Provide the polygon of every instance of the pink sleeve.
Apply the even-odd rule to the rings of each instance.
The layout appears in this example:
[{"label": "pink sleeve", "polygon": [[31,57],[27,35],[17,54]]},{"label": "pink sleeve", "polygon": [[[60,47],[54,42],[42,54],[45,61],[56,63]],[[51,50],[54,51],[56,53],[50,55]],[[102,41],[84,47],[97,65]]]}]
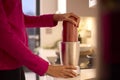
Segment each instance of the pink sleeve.
[{"label": "pink sleeve", "polygon": [[24,15],[24,20],[26,27],[52,27],[57,25],[57,22],[53,20],[53,14],[45,14],[47,15],[34,16],[32,16]]},{"label": "pink sleeve", "polygon": [[19,61],[22,65],[24,65],[33,71],[40,75],[45,75],[43,74],[47,71],[48,67],[48,62],[47,62],[41,58],[31,52],[26,45],[24,45],[22,41],[15,35],[16,34],[12,32],[10,28],[11,28],[11,27],[8,22],[7,19],[3,6],[1,0],[0,1],[0,49],[5,51],[9,54],[8,55],[14,58]]}]

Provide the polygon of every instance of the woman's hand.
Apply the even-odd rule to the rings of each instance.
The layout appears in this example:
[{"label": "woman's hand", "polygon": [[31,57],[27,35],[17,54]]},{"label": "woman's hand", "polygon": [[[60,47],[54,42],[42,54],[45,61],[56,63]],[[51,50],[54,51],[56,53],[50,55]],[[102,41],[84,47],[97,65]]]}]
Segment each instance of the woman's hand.
[{"label": "woman's hand", "polygon": [[54,14],[54,17],[53,17],[55,21],[68,21],[72,23],[76,26],[78,27],[79,26],[80,18],[76,15],[73,13],[66,13],[64,14]]},{"label": "woman's hand", "polygon": [[76,77],[77,75],[78,74],[73,71],[74,70],[76,70],[76,67],[72,66],[66,66],[56,65],[58,66],[49,65],[47,72],[48,75],[55,77],[67,78]]}]

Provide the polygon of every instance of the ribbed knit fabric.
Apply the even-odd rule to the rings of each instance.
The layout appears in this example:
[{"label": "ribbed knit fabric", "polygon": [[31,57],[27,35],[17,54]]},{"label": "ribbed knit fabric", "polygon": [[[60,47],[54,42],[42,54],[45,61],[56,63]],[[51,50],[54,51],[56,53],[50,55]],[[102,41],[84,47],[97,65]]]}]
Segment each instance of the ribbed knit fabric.
[{"label": "ribbed knit fabric", "polygon": [[[26,31],[25,27],[52,27],[56,25],[57,25],[57,21],[56,23],[53,19],[53,14],[49,14],[38,16],[27,16],[23,14],[22,9],[21,0],[0,0],[0,70],[10,70],[15,69],[22,66],[23,65],[27,67],[33,71],[40,75],[44,75],[48,68],[48,62],[47,62],[38,56],[36,55],[28,48],[27,43],[28,43]],[[29,4],[28,6],[30,6]]]}]

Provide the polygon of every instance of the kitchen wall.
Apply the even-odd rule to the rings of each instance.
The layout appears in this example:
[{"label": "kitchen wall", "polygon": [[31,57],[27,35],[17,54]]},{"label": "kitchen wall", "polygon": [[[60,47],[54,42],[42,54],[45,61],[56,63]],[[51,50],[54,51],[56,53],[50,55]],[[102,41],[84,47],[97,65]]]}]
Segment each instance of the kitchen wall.
[{"label": "kitchen wall", "polygon": [[51,13],[55,13],[57,10],[57,0],[40,0],[40,13],[42,14]]},{"label": "kitchen wall", "polygon": [[97,35],[96,30],[97,32],[96,28],[97,30],[96,23],[96,18],[94,17],[81,17],[80,26],[79,24],[78,32],[80,35],[82,39],[81,43],[84,44],[89,44],[93,46],[97,45],[96,44],[96,33]]},{"label": "kitchen wall", "polygon": [[[59,26],[60,26],[59,23],[58,26],[53,27],[55,28],[49,28],[49,25],[48,28],[44,28],[40,29],[41,42],[40,40],[41,43],[41,46],[44,47],[50,47],[54,45],[55,41],[61,38],[60,31],[61,33],[61,30]],[[40,11],[41,15],[44,14],[52,14],[56,13],[57,9],[57,0],[40,0]]]},{"label": "kitchen wall", "polygon": [[92,8],[89,8],[89,0],[67,0],[67,12],[72,12],[76,13],[76,14],[81,16],[84,17],[88,17],[93,16],[93,18],[96,14],[96,7]]},{"label": "kitchen wall", "polygon": [[[93,19],[95,19],[96,13],[96,8],[89,8],[89,0],[67,0],[67,2],[66,6],[67,10],[65,11],[69,12],[73,12],[81,17],[87,17],[92,20],[90,21],[93,22],[92,25],[89,26],[92,28],[89,28],[91,32],[91,37],[87,39],[87,42],[85,43],[92,43],[90,44],[94,45],[96,44],[95,40],[96,42],[96,34],[95,36],[96,32],[95,33],[96,29],[96,25],[93,23],[95,23]],[[62,30],[62,22],[59,22],[58,25],[53,28],[49,28],[45,29],[44,28],[40,29],[42,31],[40,32],[41,38],[41,42],[40,40],[41,44],[41,47],[53,47],[56,42],[57,41],[61,39],[62,38],[61,34]],[[56,13],[57,11],[57,7],[58,9],[57,4],[57,0],[40,0],[40,12],[41,14]]]}]

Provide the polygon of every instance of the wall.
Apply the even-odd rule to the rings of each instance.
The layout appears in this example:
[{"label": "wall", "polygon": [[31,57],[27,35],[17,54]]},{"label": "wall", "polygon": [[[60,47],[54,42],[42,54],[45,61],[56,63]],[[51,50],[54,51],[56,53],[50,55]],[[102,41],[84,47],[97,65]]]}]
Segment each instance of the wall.
[{"label": "wall", "polygon": [[[67,12],[73,12],[81,17],[87,17],[96,18],[97,12],[97,7],[96,6],[92,8],[89,8],[89,0],[67,0]],[[89,27],[91,27],[90,31],[91,29],[91,38],[88,38],[86,43],[93,45],[91,46],[96,46],[96,33],[97,35],[96,30],[97,30],[96,26],[97,26],[95,21],[97,20],[91,20],[91,21],[93,24],[90,23]]]},{"label": "wall", "polygon": [[57,10],[57,0],[40,0],[40,13],[42,14],[51,13],[55,13]]},{"label": "wall", "polygon": [[[94,8],[89,8],[89,0],[67,0],[67,7],[66,5],[67,9],[67,12],[73,12],[81,17],[94,17],[96,15],[95,11],[96,13],[96,9]],[[41,29],[41,33],[40,31],[41,37],[41,46],[44,47],[42,46],[46,47],[45,46],[49,47],[54,45],[54,44],[57,40],[61,39],[62,35],[61,37],[62,28],[62,24],[60,21],[59,24],[53,28],[52,29],[51,31],[53,31],[49,34],[46,33],[46,29]],[[57,9],[57,0],[40,0],[40,10],[41,8],[40,12],[41,14],[52,13],[56,13]],[[89,40],[89,42],[92,41],[93,45],[96,45],[94,44],[96,37],[94,36],[92,36],[93,41],[91,40]],[[96,29],[95,26],[92,28]],[[94,31],[96,30],[92,30]],[[94,33],[96,32],[92,32]]]},{"label": "wall", "polygon": [[[63,26],[59,23],[58,25],[53,28],[51,28],[51,31],[50,28],[48,29],[44,29],[43,27],[40,31],[41,39],[41,47],[49,47],[53,46],[56,41],[60,39],[61,39],[61,26]],[[40,0],[40,11],[41,15],[44,14],[48,14],[48,13],[52,14],[56,13],[57,9],[57,0]],[[50,31],[50,33],[48,33],[47,34],[47,30],[49,30],[48,32]]]},{"label": "wall", "polygon": [[67,12],[73,12],[77,14],[78,15],[83,16],[81,17],[85,17],[88,16],[86,17],[95,16],[96,15],[95,11],[96,13],[96,9],[95,8],[97,7],[91,8],[89,8],[89,0],[67,0]]}]

